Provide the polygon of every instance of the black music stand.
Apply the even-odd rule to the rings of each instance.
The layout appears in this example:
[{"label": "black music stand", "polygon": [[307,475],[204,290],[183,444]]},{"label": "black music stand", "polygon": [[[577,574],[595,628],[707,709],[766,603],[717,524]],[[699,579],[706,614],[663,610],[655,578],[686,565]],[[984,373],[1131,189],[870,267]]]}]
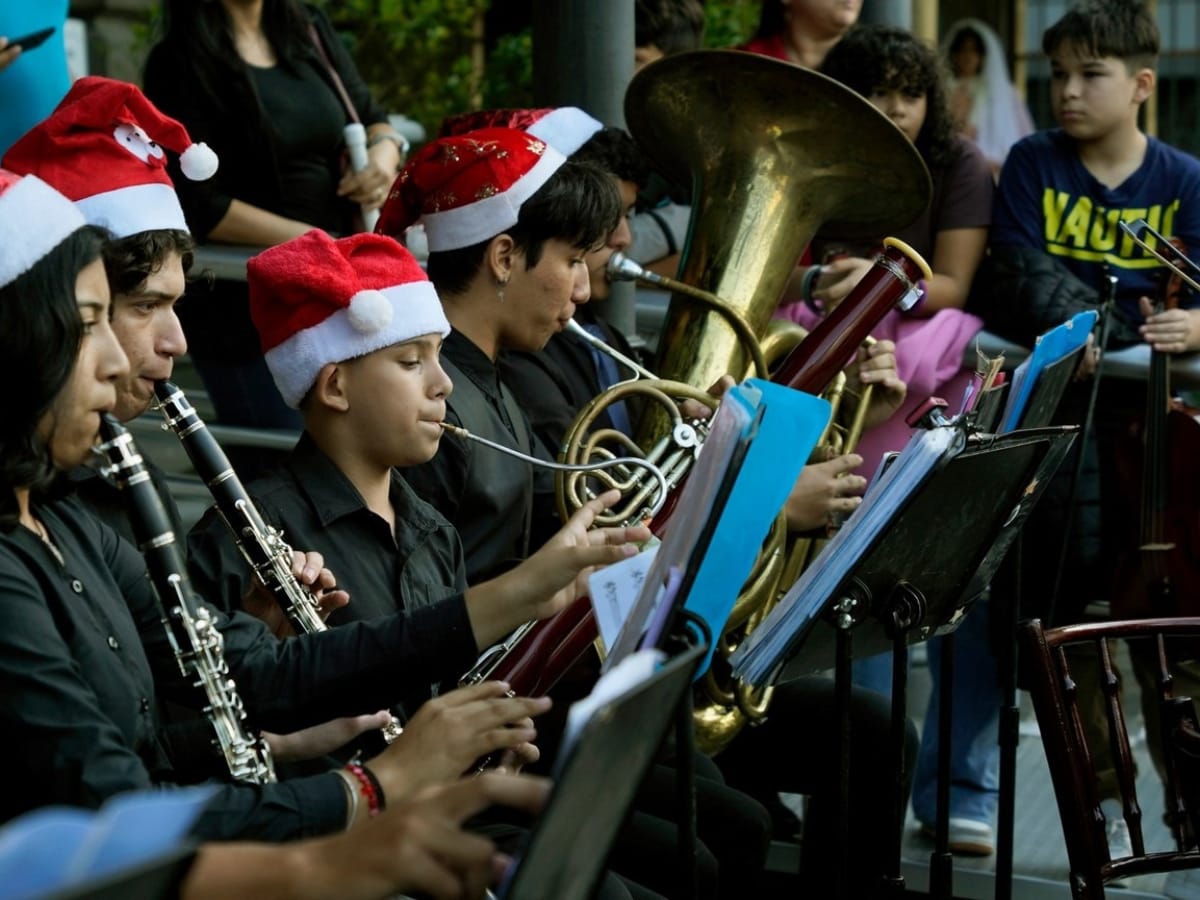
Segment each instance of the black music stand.
[{"label": "black music stand", "polygon": [[[806,633],[792,636],[793,655],[773,681],[777,683],[834,666],[840,714],[841,791],[845,802],[849,795],[850,665],[853,658],[893,650],[892,739],[896,772],[893,811],[896,835],[888,884],[895,897],[904,895],[900,863],[906,804],[903,787],[908,645],[953,632],[973,601],[984,589],[1070,445],[1075,429],[1047,429],[999,435],[973,435],[962,450],[942,463],[902,506],[878,540],[862,554],[832,596],[823,601],[824,612]],[[849,861],[848,810],[843,802],[839,895],[844,896]],[[949,797],[948,782],[938,796],[939,837],[945,847]],[[948,851],[934,869],[933,883],[944,882],[949,897]],[[946,498],[969,498],[971,503],[946,504]]]},{"label": "black music stand", "polygon": [[[513,864],[498,894],[499,900],[589,900],[597,889],[611,845],[627,814],[635,794],[670,726],[675,710],[685,706],[695,672],[707,648],[693,645],[674,656],[642,683],[598,708],[583,728],[571,751],[557,760],[552,774],[555,782],[549,801],[515,856]],[[587,816],[586,840],[581,840],[577,824],[582,810]]]}]

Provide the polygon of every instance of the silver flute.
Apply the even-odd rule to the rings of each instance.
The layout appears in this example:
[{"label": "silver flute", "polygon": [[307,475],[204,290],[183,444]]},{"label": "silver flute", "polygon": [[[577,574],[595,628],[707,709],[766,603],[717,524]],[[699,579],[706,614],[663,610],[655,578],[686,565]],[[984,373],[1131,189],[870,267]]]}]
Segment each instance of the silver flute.
[{"label": "silver flute", "polygon": [[129,432],[113,416],[105,414],[100,427],[102,442],[95,450],[104,458],[103,475],[112,478],[122,493],[134,535],[145,560],[158,597],[164,628],[182,674],[204,691],[207,702],[204,712],[215,729],[216,740],[234,780],[263,784],[276,781],[270,750],[264,740],[250,736],[244,729],[245,710],[225,660],[222,637],[208,609],[195,599],[168,515]]},{"label": "silver flute", "polygon": [[[230,464],[228,458],[180,388],[166,380],[155,383],[155,394],[166,425],[178,438],[199,476],[209,489],[218,510],[244,559],[284,612],[298,632],[313,633],[327,631],[328,627],[321,616],[318,602],[311,592],[298,582],[292,571],[293,551],[279,530],[267,524]],[[389,745],[403,732],[399,721],[393,717],[380,731]]]}]

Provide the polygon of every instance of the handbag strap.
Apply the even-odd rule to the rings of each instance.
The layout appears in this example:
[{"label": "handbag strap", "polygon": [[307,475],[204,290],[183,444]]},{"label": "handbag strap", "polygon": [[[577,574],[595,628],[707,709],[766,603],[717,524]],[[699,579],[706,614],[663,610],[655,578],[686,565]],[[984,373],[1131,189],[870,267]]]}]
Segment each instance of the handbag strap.
[{"label": "handbag strap", "polygon": [[323,62],[351,122],[360,123],[360,117],[350,97],[336,68],[333,64],[317,29],[311,21],[308,26],[308,31],[313,44]]}]

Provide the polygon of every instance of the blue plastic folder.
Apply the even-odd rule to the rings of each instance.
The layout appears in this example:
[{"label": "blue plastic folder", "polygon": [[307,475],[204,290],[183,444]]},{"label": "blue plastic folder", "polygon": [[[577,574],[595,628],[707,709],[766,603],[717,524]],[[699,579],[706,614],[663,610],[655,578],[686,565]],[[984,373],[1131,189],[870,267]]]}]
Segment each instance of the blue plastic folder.
[{"label": "blue plastic folder", "polygon": [[[759,379],[750,379],[725,393],[697,463],[685,485],[642,591],[606,661],[606,669],[637,648],[673,567],[689,574],[674,601],[704,621],[713,636],[721,632],[773,522],[783,506],[794,483],[828,423],[831,411],[827,400]],[[723,504],[719,501],[722,483],[734,478]],[[712,654],[710,648],[697,673],[705,672]]]},{"label": "blue plastic folder", "polygon": [[1029,358],[1016,369],[1010,391],[1010,398],[999,433],[1006,433],[1015,429],[1021,421],[1021,417],[1028,404],[1043,370],[1083,347],[1098,318],[1098,311],[1088,310],[1077,314],[1039,337]]}]

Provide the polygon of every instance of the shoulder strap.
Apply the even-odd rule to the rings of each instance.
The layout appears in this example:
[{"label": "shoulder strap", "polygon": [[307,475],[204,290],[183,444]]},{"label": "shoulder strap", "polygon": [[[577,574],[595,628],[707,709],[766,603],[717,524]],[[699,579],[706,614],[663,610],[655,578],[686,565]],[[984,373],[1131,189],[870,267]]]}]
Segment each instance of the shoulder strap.
[{"label": "shoulder strap", "polygon": [[360,118],[336,68],[331,61],[325,46],[315,25],[310,21],[308,27],[310,38],[328,73],[351,122],[360,123]]}]

